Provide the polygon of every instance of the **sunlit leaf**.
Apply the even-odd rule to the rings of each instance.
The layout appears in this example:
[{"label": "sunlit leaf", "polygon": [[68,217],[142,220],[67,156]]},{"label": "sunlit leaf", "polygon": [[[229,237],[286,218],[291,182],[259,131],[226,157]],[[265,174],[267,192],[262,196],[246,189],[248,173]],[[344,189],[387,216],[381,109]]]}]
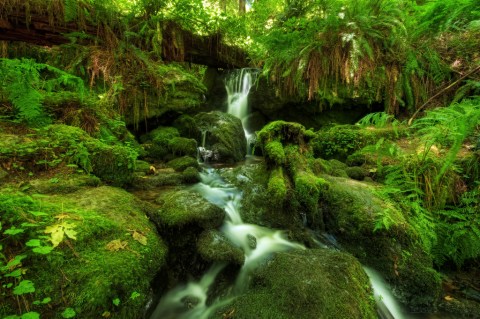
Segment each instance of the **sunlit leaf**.
[{"label": "sunlit leaf", "polygon": [[75,313],[74,309],[70,308],[66,308],[62,313],[63,314],[61,314],[63,318],[74,318],[76,315],[76,311]]},{"label": "sunlit leaf", "polygon": [[147,245],[147,240],[146,236],[145,236],[141,234],[136,231],[134,231],[132,235],[133,239],[137,241],[141,244],[143,245]]},{"label": "sunlit leaf", "polygon": [[22,271],[21,269],[17,269],[12,272],[4,276],[7,277],[20,277],[22,275]]},{"label": "sunlit leaf", "polygon": [[120,299],[118,298],[114,298],[116,299],[113,299],[112,303],[116,306],[119,306],[120,304]]},{"label": "sunlit leaf", "polygon": [[120,250],[125,249],[128,243],[126,241],[122,241],[118,239],[117,239],[109,242],[106,246],[107,250],[112,251],[116,251]]},{"label": "sunlit leaf", "polygon": [[36,247],[41,246],[41,243],[39,239],[32,239],[26,242],[26,246],[31,247]]},{"label": "sunlit leaf", "polygon": [[23,259],[27,258],[27,255],[16,255],[14,259],[8,262],[6,267],[9,268],[15,267],[16,266],[20,264]]},{"label": "sunlit leaf", "polygon": [[5,231],[4,232],[5,235],[15,235],[20,233],[24,233],[24,229],[18,228],[17,228],[14,226],[11,227],[11,228]]},{"label": "sunlit leaf", "polygon": [[41,247],[36,247],[31,250],[36,253],[45,255],[50,253],[54,248],[55,247],[47,246],[39,246]]},{"label": "sunlit leaf", "polygon": [[133,300],[139,297],[141,294],[135,291],[133,292],[132,293],[130,297],[131,300]]},{"label": "sunlit leaf", "polygon": [[13,289],[13,293],[16,295],[21,295],[35,292],[35,289],[34,284],[32,281],[28,280],[23,280]]},{"label": "sunlit leaf", "polygon": [[30,312],[22,314],[21,319],[39,319],[40,317],[39,313],[35,312]]}]

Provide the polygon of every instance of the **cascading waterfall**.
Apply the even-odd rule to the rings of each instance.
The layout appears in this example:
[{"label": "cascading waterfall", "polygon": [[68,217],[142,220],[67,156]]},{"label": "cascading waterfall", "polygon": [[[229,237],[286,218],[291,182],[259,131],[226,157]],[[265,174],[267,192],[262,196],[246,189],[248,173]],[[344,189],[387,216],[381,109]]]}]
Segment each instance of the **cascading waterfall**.
[{"label": "cascading waterfall", "polygon": [[208,168],[201,175],[201,182],[192,187],[192,191],[197,192],[212,203],[224,209],[226,213],[226,218],[220,230],[228,237],[233,244],[243,249],[245,256],[245,261],[237,277],[231,296],[214,302],[210,305],[206,304],[208,291],[225,265],[221,264],[214,264],[203,276],[199,281],[193,281],[175,288],[166,294],[160,301],[150,319],[199,319],[208,318],[214,310],[228,303],[232,298],[241,293],[248,287],[248,278],[251,271],[258,267],[264,260],[276,252],[292,249],[306,249],[303,245],[291,242],[285,239],[282,232],[251,224],[244,223],[240,215],[242,194],[239,190],[223,181],[214,169]]},{"label": "cascading waterfall", "polygon": [[245,69],[236,70],[229,74],[225,82],[225,86],[227,93],[228,113],[233,115],[240,119],[244,128],[245,135],[247,142],[247,154],[250,153],[249,145],[250,145],[249,141],[253,134],[246,129],[248,117],[248,95],[253,84],[257,73],[256,69],[243,68]]}]

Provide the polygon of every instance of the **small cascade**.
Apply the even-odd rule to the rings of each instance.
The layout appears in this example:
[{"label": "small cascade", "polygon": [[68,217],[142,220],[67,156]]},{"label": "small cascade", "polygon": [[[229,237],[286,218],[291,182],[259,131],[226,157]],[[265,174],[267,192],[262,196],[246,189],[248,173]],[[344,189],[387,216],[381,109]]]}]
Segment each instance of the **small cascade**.
[{"label": "small cascade", "polygon": [[234,71],[228,76],[225,82],[225,86],[227,93],[228,113],[233,115],[240,119],[244,128],[245,135],[247,142],[247,154],[250,154],[250,148],[249,150],[250,140],[253,136],[253,132],[249,132],[246,128],[247,124],[249,110],[248,109],[248,95],[257,75],[258,70],[254,69],[246,68]]},{"label": "small cascade", "polygon": [[200,280],[190,282],[185,285],[179,286],[167,293],[160,301],[150,319],[171,319],[175,318],[186,319],[198,319],[207,318],[213,311],[229,302],[234,297],[247,289],[249,274],[274,253],[291,249],[306,249],[303,245],[291,242],[284,238],[283,232],[252,224],[243,223],[240,213],[242,194],[239,190],[223,181],[215,170],[208,168],[201,175],[201,182],[192,187],[192,191],[197,192],[210,202],[224,209],[227,214],[223,225],[220,229],[233,244],[243,249],[245,256],[245,262],[239,273],[232,291],[231,295],[221,300],[216,300],[210,306],[206,303],[209,288],[213,285],[216,277],[226,265],[222,264],[215,264],[203,276]]}]

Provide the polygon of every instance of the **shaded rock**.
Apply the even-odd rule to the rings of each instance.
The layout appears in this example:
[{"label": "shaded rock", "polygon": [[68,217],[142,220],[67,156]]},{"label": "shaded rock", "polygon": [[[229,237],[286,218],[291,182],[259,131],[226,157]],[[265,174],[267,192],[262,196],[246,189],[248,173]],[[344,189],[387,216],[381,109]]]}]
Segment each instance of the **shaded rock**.
[{"label": "shaded rock", "polygon": [[148,190],[156,187],[165,186],[177,186],[181,185],[184,181],[187,182],[187,178],[181,173],[176,171],[172,168],[168,168],[164,169],[156,169],[155,174],[148,176],[144,173],[135,173],[135,174],[131,183],[131,187],[134,189],[139,189]]},{"label": "shaded rock", "polygon": [[195,122],[200,131],[207,132],[205,148],[211,150],[218,156],[211,161],[220,162],[235,162],[242,161],[246,154],[246,140],[241,121],[233,115],[216,111],[205,113],[200,113],[194,116]]},{"label": "shaded rock", "polygon": [[356,180],[361,181],[365,179],[366,173],[364,169],[360,167],[356,166],[354,167],[347,167],[345,171],[348,176],[349,177]]},{"label": "shaded rock", "polygon": [[212,261],[227,262],[236,264],[241,265],[244,263],[245,257],[244,252],[238,247],[234,246],[224,234],[219,231],[214,230],[203,231],[198,240],[197,245],[198,251],[203,258],[208,261]]},{"label": "shaded rock", "polygon": [[377,318],[371,290],[368,279],[360,264],[355,258],[347,254],[324,249],[308,250],[277,253],[273,259],[254,272],[250,289],[243,295],[237,298],[229,305],[223,308],[221,313],[234,312],[236,318],[240,319],[259,318],[317,318],[322,319],[355,318],[360,319]]},{"label": "shaded rock", "polygon": [[98,177],[91,175],[70,175],[68,176],[62,176],[54,177],[48,180],[44,179],[36,179],[29,182],[30,187],[29,190],[30,193],[48,194],[66,194],[71,193],[77,191],[86,186],[98,186],[102,183]]}]

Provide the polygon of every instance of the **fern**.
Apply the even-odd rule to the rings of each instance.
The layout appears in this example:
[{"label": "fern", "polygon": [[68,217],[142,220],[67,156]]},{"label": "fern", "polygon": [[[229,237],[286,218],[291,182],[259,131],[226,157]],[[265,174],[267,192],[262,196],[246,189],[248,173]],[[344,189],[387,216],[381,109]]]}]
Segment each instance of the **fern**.
[{"label": "fern", "polygon": [[376,113],[372,113],[368,114],[358,121],[356,124],[363,128],[370,126],[373,126],[378,128],[382,128],[386,126],[387,124],[391,124],[395,126],[398,124],[398,121],[391,115],[384,112],[374,112]]},{"label": "fern", "polygon": [[0,90],[7,95],[14,108],[15,114],[18,119],[24,121],[28,124],[34,126],[44,125],[49,122],[47,114],[45,114],[42,103],[45,91],[49,92],[59,89],[71,88],[79,92],[82,97],[84,89],[83,83],[81,79],[49,65],[36,62],[30,59],[0,59]]},{"label": "fern", "polygon": [[[438,181],[452,166],[457,155],[461,148],[462,144],[466,138],[473,134],[480,121],[480,99],[465,100],[457,104],[456,103],[446,108],[438,108],[427,113],[426,116],[416,121],[412,127],[416,128],[421,135],[427,145],[431,146],[437,143],[441,145],[449,146],[450,148],[445,158],[444,163],[435,179]],[[431,148],[426,147],[426,153]]]}]

